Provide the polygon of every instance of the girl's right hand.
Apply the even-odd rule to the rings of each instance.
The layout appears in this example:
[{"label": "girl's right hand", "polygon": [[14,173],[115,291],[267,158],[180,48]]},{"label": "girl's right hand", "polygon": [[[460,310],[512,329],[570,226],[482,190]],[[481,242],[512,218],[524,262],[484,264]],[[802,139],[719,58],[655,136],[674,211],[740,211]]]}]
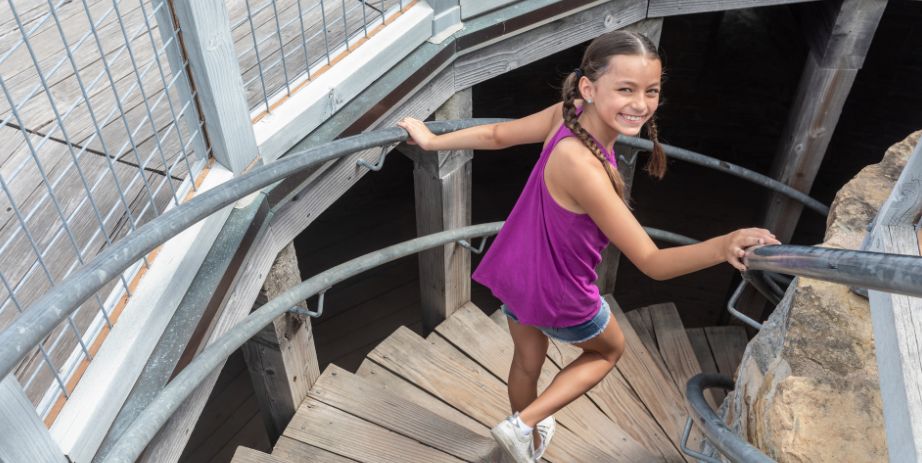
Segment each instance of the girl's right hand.
[{"label": "girl's right hand", "polygon": [[406,117],[397,123],[397,125],[407,131],[410,137],[407,141],[410,144],[415,144],[424,150],[432,150],[432,142],[437,136],[431,132],[423,122],[417,119],[410,117]]},{"label": "girl's right hand", "polygon": [[761,228],[749,228],[745,229],[740,229],[723,236],[723,249],[722,253],[724,260],[742,272],[747,270],[742,261],[746,251],[750,247],[766,245],[780,245],[781,243],[769,230]]}]

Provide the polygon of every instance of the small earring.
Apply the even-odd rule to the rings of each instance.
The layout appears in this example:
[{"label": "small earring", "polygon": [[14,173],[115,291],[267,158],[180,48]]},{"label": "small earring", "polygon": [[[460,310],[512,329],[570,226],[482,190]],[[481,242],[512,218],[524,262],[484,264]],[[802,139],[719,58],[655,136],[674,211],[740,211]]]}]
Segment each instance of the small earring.
[{"label": "small earring", "polygon": [[594,101],[590,98],[586,100],[587,104],[592,104],[593,102]]}]

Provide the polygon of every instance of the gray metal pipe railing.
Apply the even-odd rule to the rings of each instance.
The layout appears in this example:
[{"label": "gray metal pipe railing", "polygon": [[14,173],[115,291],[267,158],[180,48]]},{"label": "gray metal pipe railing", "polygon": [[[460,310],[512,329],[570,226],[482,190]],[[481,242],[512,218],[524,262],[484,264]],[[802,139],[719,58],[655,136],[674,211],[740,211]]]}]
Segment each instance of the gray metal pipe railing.
[{"label": "gray metal pipe railing", "polygon": [[[770,189],[784,195],[825,216],[829,214],[829,207],[812,198],[808,195],[770,177],[734,164],[681,148],[662,144],[665,154],[670,157],[724,172]],[[618,142],[637,149],[648,151],[652,150],[652,142],[642,138],[622,136],[618,138]]]},{"label": "gray metal pipe railing", "polygon": [[918,297],[922,297],[922,257],[874,252],[791,245],[771,245],[751,249],[746,252],[742,262],[750,269],[768,271],[814,278],[847,285]]},{"label": "gray metal pipe railing", "polygon": [[276,318],[300,302],[331,287],[344,280],[367,270],[408,255],[457,241],[493,235],[502,227],[502,221],[445,231],[417,238],[378,250],[334,267],[300,283],[253,312],[233,328],[210,344],[198,355],[173,379],[141,413],[114,445],[104,462],[133,462],[140,454],[163,425],[201,382],[231,354]]},{"label": "gray metal pipe railing", "polygon": [[[259,167],[197,196],[181,206],[169,210],[106,249],[78,271],[58,284],[36,301],[0,335],[0,377],[6,377],[15,367],[16,363],[86,299],[150,251],[211,214],[258,190],[309,167],[363,150],[398,143],[407,140],[407,132],[400,128],[394,127],[372,131],[335,141],[281,158],[270,164]],[[487,123],[496,122],[500,119],[467,119],[463,120],[431,122],[427,124],[432,131],[438,134]]]},{"label": "gray metal pipe railing", "polygon": [[704,390],[715,387],[733,391],[735,385],[731,378],[725,375],[710,373],[700,373],[691,378],[686,385],[686,397],[695,420],[706,437],[717,450],[733,462],[758,463],[774,463],[774,461],[759,450],[744,440],[726,426],[723,421],[708,404],[704,396]]}]

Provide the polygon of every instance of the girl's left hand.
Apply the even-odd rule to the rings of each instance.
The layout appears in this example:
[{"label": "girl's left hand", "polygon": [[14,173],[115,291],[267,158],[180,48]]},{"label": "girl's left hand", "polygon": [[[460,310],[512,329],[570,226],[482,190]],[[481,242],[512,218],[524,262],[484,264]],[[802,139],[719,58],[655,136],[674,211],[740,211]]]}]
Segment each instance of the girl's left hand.
[{"label": "girl's left hand", "polygon": [[407,143],[417,145],[424,150],[432,150],[431,142],[436,137],[421,120],[410,117],[406,117],[397,123],[397,126],[402,128],[408,132],[409,136]]},{"label": "girl's left hand", "polygon": [[745,254],[746,250],[751,247],[772,244],[777,245],[781,244],[769,230],[760,228],[749,228],[745,229],[740,229],[723,236],[723,256],[725,260],[740,271],[745,271],[746,267],[742,262],[742,258]]}]

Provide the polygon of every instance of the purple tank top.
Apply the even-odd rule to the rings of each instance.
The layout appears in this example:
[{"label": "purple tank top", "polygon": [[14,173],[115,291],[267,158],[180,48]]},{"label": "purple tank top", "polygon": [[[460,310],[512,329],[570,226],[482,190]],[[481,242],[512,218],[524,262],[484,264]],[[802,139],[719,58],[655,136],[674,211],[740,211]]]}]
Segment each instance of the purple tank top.
[{"label": "purple tank top", "polygon": [[[608,243],[608,239],[587,214],[578,214],[563,208],[551,196],[544,181],[544,170],[551,152],[560,140],[575,135],[562,124],[553,137],[548,141],[532,171],[518,200],[495,240],[472,276],[474,280],[489,288],[523,324],[545,327],[566,327],[578,325],[591,319],[598,311],[600,300],[598,289],[594,284],[597,277],[595,269],[601,259],[601,252]],[[613,165],[617,165],[613,154],[603,148],[603,153]]]}]

